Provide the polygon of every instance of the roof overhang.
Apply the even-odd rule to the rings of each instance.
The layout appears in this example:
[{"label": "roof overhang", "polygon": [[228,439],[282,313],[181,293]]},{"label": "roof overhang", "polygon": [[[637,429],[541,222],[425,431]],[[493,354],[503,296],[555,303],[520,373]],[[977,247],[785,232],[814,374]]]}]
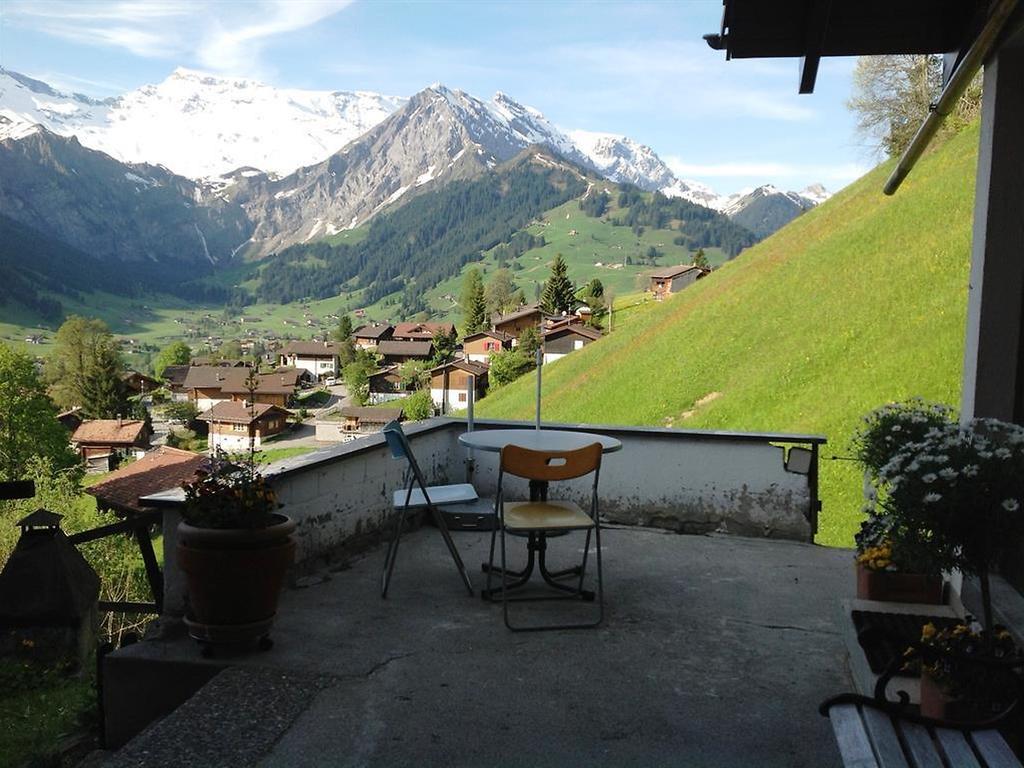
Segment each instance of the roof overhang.
[{"label": "roof overhang", "polygon": [[826,56],[857,56],[862,55],[948,53],[967,49],[984,23],[989,4],[986,0],[814,0],[725,0],[721,31],[703,37],[714,50],[725,50],[727,58],[766,58],[785,57],[801,59],[800,93],[813,93],[820,58]]}]

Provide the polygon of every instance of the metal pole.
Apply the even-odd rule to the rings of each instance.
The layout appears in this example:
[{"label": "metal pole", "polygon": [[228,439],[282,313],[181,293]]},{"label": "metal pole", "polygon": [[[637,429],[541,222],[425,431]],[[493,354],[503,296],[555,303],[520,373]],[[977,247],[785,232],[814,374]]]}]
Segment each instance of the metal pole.
[{"label": "metal pole", "polygon": [[[467,432],[472,432],[474,428],[475,377],[472,373],[467,375]],[[466,470],[466,483],[472,483],[475,467],[474,453],[472,447],[467,447]]]},{"label": "metal pole", "polygon": [[536,352],[536,359],[535,357],[537,375],[536,378],[536,412],[535,429],[540,431],[541,419],[541,406],[542,376],[541,371],[543,360],[543,350],[539,347]]}]

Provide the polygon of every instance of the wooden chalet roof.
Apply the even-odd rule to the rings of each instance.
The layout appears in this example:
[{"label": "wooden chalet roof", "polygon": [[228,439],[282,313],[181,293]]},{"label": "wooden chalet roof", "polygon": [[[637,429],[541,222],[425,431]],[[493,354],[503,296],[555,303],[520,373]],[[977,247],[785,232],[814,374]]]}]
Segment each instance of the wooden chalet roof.
[{"label": "wooden chalet roof", "polygon": [[485,337],[489,337],[495,339],[504,343],[513,340],[515,337],[503,331],[491,330],[483,330],[464,337],[463,342],[464,343],[470,342]]},{"label": "wooden chalet roof", "polygon": [[578,335],[591,340],[599,340],[602,336],[601,332],[593,328],[577,323],[571,324],[561,324],[543,330],[541,334],[542,338],[546,340],[559,337],[570,334]]},{"label": "wooden chalet roof", "polygon": [[162,445],[140,459],[109,474],[105,480],[85,489],[87,493],[95,496],[101,505],[123,513],[140,513],[147,509],[138,502],[143,497],[178,487],[191,478],[206,458],[202,455]]},{"label": "wooden chalet roof", "polygon": [[164,368],[162,375],[164,381],[173,387],[178,387],[182,386],[190,369],[189,365],[171,365]]},{"label": "wooden chalet roof", "polygon": [[144,437],[145,427],[144,421],[138,420],[108,419],[86,420],[77,428],[71,438],[73,443],[83,443],[109,445],[132,445],[138,442]]},{"label": "wooden chalet roof", "polygon": [[[217,366],[192,366],[182,386],[189,389],[218,389],[225,393],[240,394],[248,392],[247,383],[251,368],[224,368]],[[298,368],[279,368],[271,373],[258,374],[255,392],[259,394],[292,394],[297,386],[302,373]]]},{"label": "wooden chalet roof", "polygon": [[984,21],[988,0],[831,0],[827,2],[810,2],[802,0],[725,0],[721,31],[704,36],[713,49],[726,51],[727,58],[804,57],[800,83],[801,94],[813,92],[819,59],[823,56],[944,53],[966,48]]},{"label": "wooden chalet roof", "polygon": [[198,419],[209,422],[240,424],[248,425],[273,412],[277,412],[281,415],[288,416],[290,412],[275,405],[263,403],[247,403],[240,401],[223,401],[214,404],[209,410],[199,415]]},{"label": "wooden chalet roof", "polygon": [[495,314],[492,318],[492,325],[496,326],[502,324],[526,317],[542,314],[538,304],[528,304],[517,310],[504,315]]},{"label": "wooden chalet roof", "polygon": [[489,366],[483,363],[466,360],[454,360],[435,367],[430,370],[430,374],[440,373],[447,369],[454,369],[461,370],[476,376],[486,375],[489,370]]},{"label": "wooden chalet roof", "polygon": [[412,357],[429,358],[433,350],[433,344],[429,341],[411,341],[383,340],[377,346],[377,353],[384,355],[405,356]]},{"label": "wooden chalet roof", "polygon": [[357,338],[378,340],[389,337],[395,328],[388,324],[376,324],[368,324],[361,326],[353,331],[353,337]]},{"label": "wooden chalet roof", "polygon": [[364,406],[345,406],[340,409],[341,415],[347,418],[354,418],[364,422],[375,423],[385,423],[403,418],[403,408],[380,408]]},{"label": "wooden chalet roof", "polygon": [[338,345],[332,341],[321,342],[313,341],[290,341],[278,353],[282,355],[295,355],[301,357],[334,357],[338,351]]},{"label": "wooden chalet roof", "polygon": [[676,277],[687,273],[694,270],[703,271],[702,268],[692,264],[690,265],[681,265],[660,269],[649,274],[650,278],[655,279],[672,279]]},{"label": "wooden chalet roof", "polygon": [[436,332],[440,330],[449,335],[453,333],[455,326],[451,323],[426,323],[406,322],[395,325],[392,335],[395,340],[427,341],[431,340]]}]

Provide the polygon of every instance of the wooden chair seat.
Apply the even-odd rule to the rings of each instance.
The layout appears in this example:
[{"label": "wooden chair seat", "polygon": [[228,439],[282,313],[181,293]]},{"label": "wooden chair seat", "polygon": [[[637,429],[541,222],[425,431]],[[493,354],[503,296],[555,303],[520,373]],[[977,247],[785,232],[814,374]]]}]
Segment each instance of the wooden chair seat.
[{"label": "wooden chair seat", "polygon": [[525,531],[586,530],[594,527],[594,520],[576,504],[570,501],[550,501],[544,502],[523,501],[519,502],[504,502],[504,521],[506,529],[512,532]]}]

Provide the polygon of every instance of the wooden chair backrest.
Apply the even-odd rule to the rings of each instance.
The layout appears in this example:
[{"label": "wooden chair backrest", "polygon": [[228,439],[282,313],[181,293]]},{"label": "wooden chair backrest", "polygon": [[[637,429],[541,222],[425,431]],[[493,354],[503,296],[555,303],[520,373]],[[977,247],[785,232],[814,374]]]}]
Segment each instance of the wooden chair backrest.
[{"label": "wooden chair backrest", "polygon": [[513,445],[506,445],[501,452],[501,471],[523,478],[542,481],[556,481],[577,478],[597,470],[600,466],[602,454],[602,445],[596,442],[580,449],[563,451],[541,451],[528,449]]}]

